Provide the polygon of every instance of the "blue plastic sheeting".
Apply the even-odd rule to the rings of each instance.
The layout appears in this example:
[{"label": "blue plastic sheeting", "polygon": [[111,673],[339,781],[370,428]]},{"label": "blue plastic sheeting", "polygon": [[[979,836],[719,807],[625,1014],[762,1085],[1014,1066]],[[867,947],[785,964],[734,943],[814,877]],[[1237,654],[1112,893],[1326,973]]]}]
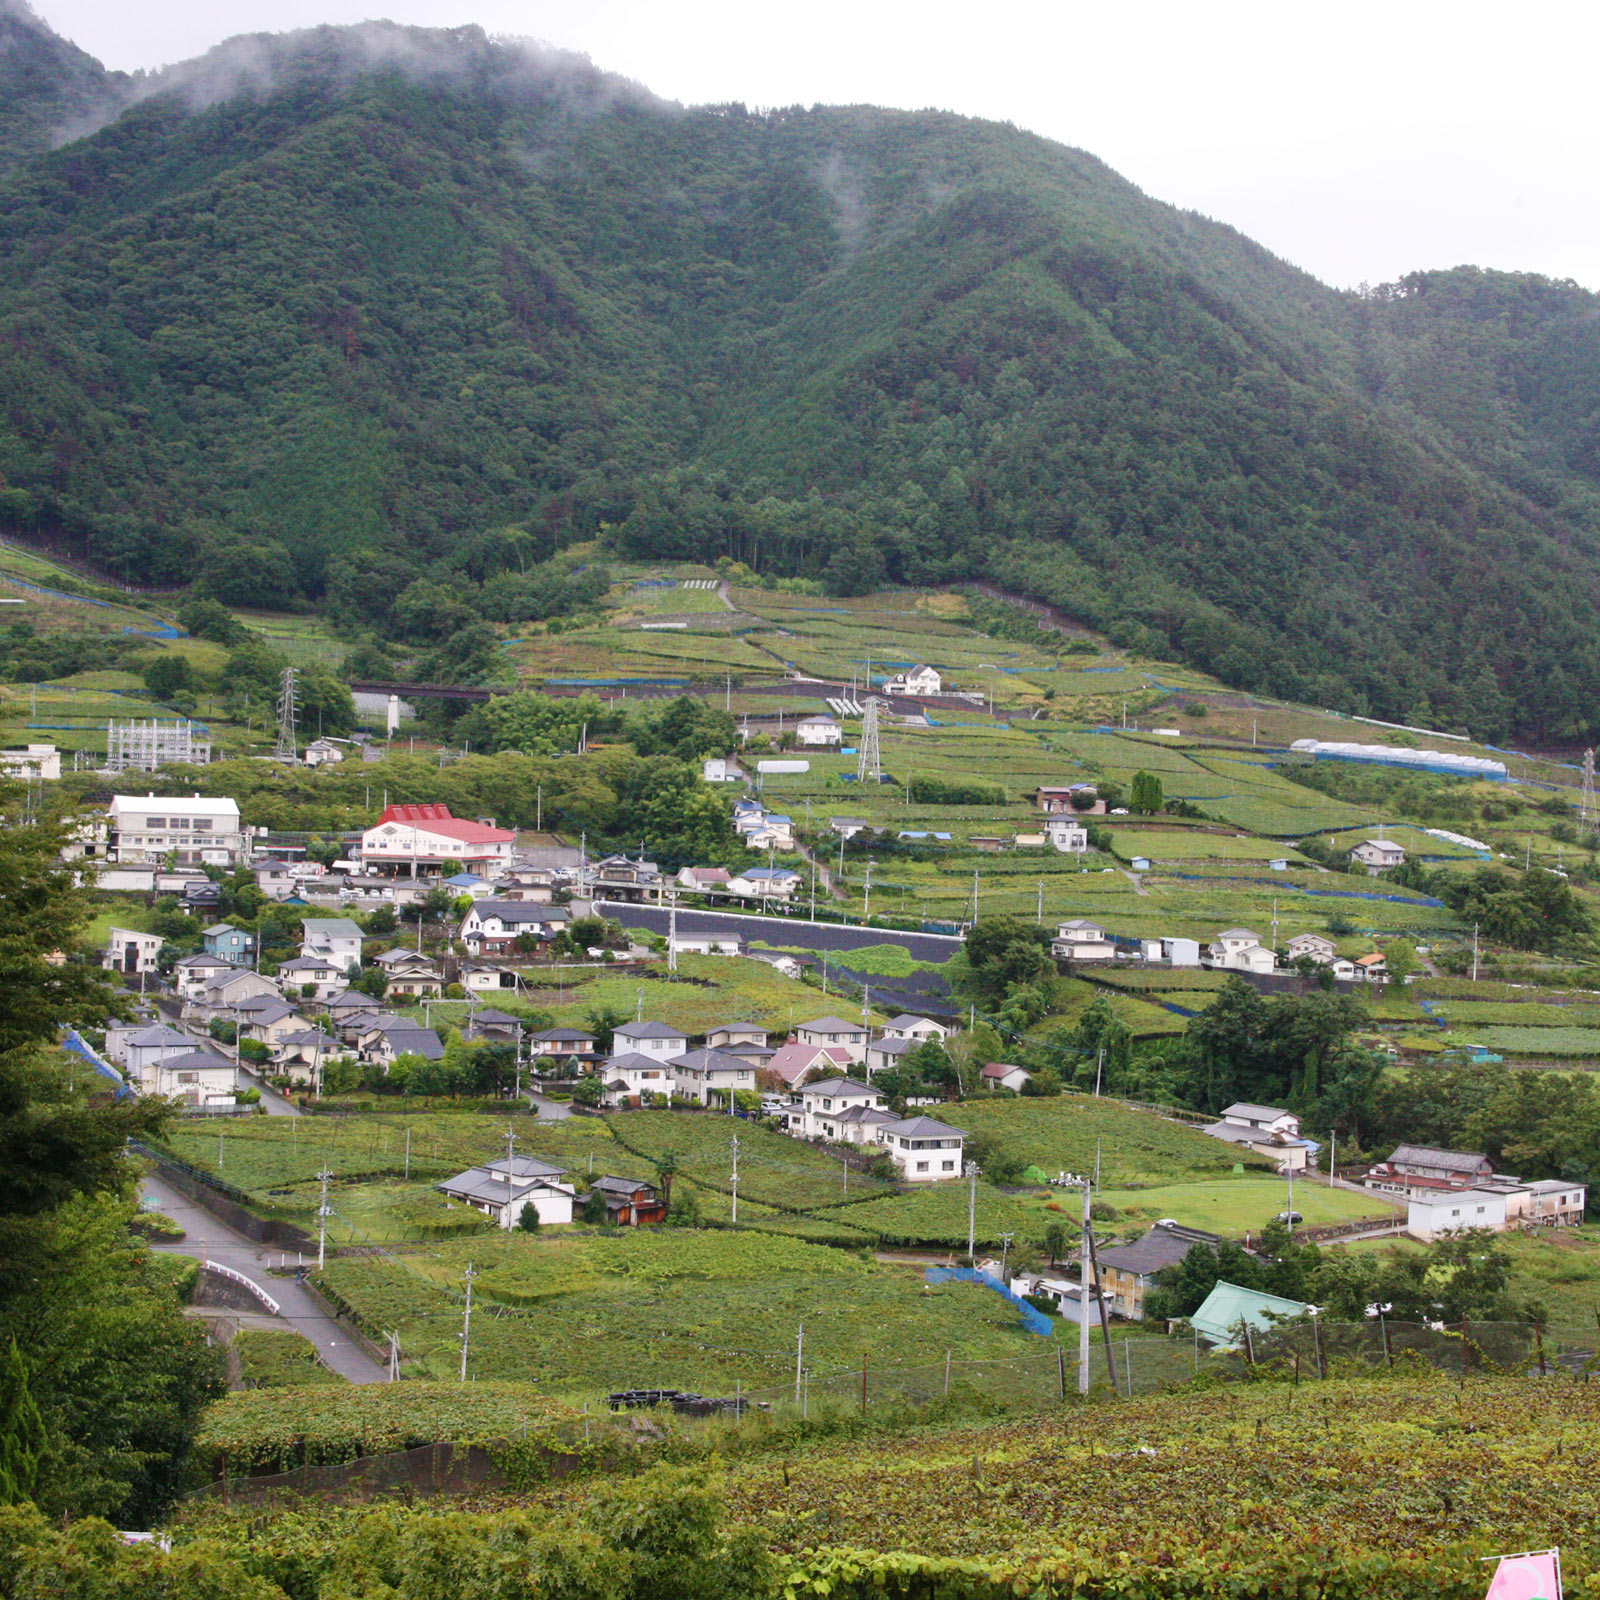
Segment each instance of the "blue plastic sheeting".
[{"label": "blue plastic sheeting", "polygon": [[140,629],[129,627],[123,629],[124,634],[174,641],[189,637],[185,631],[169,625],[160,625],[149,629]]},{"label": "blue plastic sheeting", "polygon": [[40,585],[7,574],[6,582],[38,593],[76,601],[108,609],[115,608],[113,603]]},{"label": "blue plastic sheeting", "polygon": [[1444,908],[1443,900],[1428,896],[1397,896],[1355,891],[1345,891],[1307,888],[1303,892],[1309,896],[1344,898],[1366,901],[1435,908]]},{"label": "blue plastic sheeting", "polygon": [[1186,1018],[1192,1018],[1200,1013],[1192,1009],[1184,1007],[1173,1002],[1159,1001],[1159,1005],[1170,1012]]},{"label": "blue plastic sheeting", "polygon": [[926,1268],[925,1281],[935,1284],[952,1280],[971,1282],[997,1293],[1017,1309],[1024,1325],[1028,1331],[1042,1337],[1050,1337],[1054,1328],[1050,1317],[1031,1306],[995,1278],[971,1268]]},{"label": "blue plastic sheeting", "polygon": [[116,1098],[121,1099],[133,1096],[135,1092],[119,1071],[108,1063],[82,1039],[76,1030],[68,1030],[63,1041],[64,1047],[78,1055],[92,1066],[95,1071],[115,1084],[117,1089]]},{"label": "blue plastic sheeting", "polygon": [[550,684],[572,687],[620,687],[637,685],[660,687],[684,687],[690,680],[678,678],[616,677],[618,678],[552,678],[545,680]]}]

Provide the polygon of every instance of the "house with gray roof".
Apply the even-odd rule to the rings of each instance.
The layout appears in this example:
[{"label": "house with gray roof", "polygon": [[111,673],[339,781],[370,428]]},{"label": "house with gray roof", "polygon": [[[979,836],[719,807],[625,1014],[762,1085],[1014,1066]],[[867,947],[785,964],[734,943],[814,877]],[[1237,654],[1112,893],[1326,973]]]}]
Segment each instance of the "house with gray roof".
[{"label": "house with gray roof", "polygon": [[875,1130],[877,1141],[885,1148],[906,1182],[922,1183],[948,1180],[962,1176],[965,1131],[928,1116],[918,1115],[879,1125]]},{"label": "house with gray roof", "polygon": [[563,1224],[572,1222],[575,1193],[572,1184],[563,1181],[566,1169],[531,1158],[514,1156],[471,1168],[434,1186],[450,1201],[466,1205],[493,1218],[500,1227],[510,1230],[518,1225],[525,1206],[532,1205],[541,1224]]}]

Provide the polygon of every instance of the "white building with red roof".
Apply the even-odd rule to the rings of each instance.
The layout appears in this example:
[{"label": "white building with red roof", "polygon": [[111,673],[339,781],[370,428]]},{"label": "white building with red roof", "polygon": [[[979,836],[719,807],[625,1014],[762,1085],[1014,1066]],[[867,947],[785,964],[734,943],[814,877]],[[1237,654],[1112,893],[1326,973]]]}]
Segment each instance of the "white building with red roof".
[{"label": "white building with red roof", "polygon": [[486,876],[500,873],[511,863],[516,834],[486,822],[457,819],[443,803],[389,805],[383,812],[378,824],[362,833],[360,852],[363,867],[370,872],[416,876],[471,870]]}]

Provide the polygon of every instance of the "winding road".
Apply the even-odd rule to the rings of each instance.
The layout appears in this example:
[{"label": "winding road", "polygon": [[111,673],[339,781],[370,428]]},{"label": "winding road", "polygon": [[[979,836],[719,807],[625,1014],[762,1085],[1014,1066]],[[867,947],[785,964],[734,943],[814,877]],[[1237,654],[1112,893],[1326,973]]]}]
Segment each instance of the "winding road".
[{"label": "winding road", "polygon": [[153,1173],[147,1173],[142,1185],[145,1196],[186,1231],[182,1241],[151,1241],[152,1249],[216,1262],[244,1275],[280,1304],[280,1313],[276,1321],[304,1335],[315,1345],[323,1362],[355,1384],[387,1381],[387,1371],[321,1307],[304,1286],[289,1278],[268,1276],[266,1264],[270,1251],[236,1231]]}]

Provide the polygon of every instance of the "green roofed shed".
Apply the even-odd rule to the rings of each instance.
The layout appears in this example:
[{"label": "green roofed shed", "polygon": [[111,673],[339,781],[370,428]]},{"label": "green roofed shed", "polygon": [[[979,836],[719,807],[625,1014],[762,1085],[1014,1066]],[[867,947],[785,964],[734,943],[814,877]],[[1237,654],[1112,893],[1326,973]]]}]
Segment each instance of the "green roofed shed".
[{"label": "green roofed shed", "polygon": [[1190,1320],[1200,1337],[1219,1349],[1236,1349],[1242,1343],[1241,1324],[1248,1324],[1253,1330],[1264,1331],[1272,1327],[1276,1320],[1314,1313],[1315,1308],[1308,1304],[1250,1289],[1220,1280]]}]

